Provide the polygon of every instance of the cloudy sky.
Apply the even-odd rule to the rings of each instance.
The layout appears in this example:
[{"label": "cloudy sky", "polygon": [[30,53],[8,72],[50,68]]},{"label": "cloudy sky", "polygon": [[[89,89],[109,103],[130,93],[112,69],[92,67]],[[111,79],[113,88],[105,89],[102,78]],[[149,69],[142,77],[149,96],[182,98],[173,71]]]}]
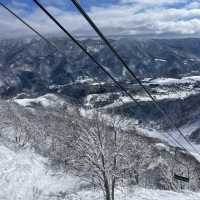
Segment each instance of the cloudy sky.
[{"label": "cloudy sky", "polygon": [[[124,34],[122,35],[130,34],[134,35],[157,36],[161,35],[174,36],[182,36],[187,35],[192,37],[195,36],[200,36],[200,0],[79,0],[82,6],[86,9],[88,13],[101,29],[107,34]],[[89,26],[76,10],[70,0],[39,0],[62,24],[72,32],[78,34],[93,34],[93,32]],[[55,34],[61,32],[35,4],[32,0],[0,0],[0,1],[6,5],[39,31],[44,34]],[[4,9],[0,5],[0,37],[13,37],[33,34]]]}]

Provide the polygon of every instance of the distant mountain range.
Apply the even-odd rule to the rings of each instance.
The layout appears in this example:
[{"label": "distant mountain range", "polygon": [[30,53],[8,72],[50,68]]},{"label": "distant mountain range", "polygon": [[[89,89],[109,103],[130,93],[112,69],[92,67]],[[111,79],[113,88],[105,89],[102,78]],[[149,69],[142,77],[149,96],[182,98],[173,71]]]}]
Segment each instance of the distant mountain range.
[{"label": "distant mountain range", "polygon": [[[130,37],[120,38],[110,38],[110,41],[129,66],[141,80],[142,82],[171,120],[167,120],[144,91],[130,76],[122,67],[107,47],[99,40],[95,38],[79,38],[82,44],[129,92],[139,102],[140,107],[126,95],[113,83],[106,76],[83,52],[68,39],[61,37],[49,37],[66,56],[56,50],[43,41],[35,38],[0,40],[0,122],[1,135],[0,142],[8,146],[16,143],[23,148],[28,144],[37,152],[51,161],[52,165],[64,167],[71,172],[71,166],[67,159],[74,162],[74,158],[79,159],[75,150],[81,135],[86,133],[90,130],[96,130],[92,128],[94,112],[101,113],[107,128],[105,132],[108,136],[110,146],[110,132],[113,124],[119,125],[121,137],[126,142],[132,137],[136,147],[131,140],[130,146],[124,145],[131,149],[130,158],[139,162],[141,155],[145,154],[143,168],[137,166],[140,181],[142,186],[159,189],[179,189],[179,187],[188,189],[188,184],[181,185],[173,179],[173,170],[186,177],[189,169],[191,178],[190,185],[190,190],[198,190],[200,183],[199,157],[174,128],[173,124],[177,126],[188,140],[200,151],[200,66],[200,39],[134,39]],[[4,153],[16,157],[17,154],[11,152],[6,148],[1,147],[0,152],[5,158]],[[138,152],[138,147],[145,151],[139,152],[137,160],[132,152]],[[28,155],[24,153],[28,166],[32,164]],[[183,151],[176,146],[184,146],[189,153]],[[38,168],[43,169],[43,165],[37,164]],[[13,170],[17,172],[14,178],[18,176],[18,170]],[[3,159],[4,163],[8,163],[7,159]],[[135,184],[130,176],[131,184]],[[6,175],[5,183],[9,182]],[[128,134],[127,140],[124,133]],[[178,159],[175,158],[178,151]],[[11,169],[16,167],[12,164]]]},{"label": "distant mountain range", "polygon": [[[84,53],[68,39],[60,37],[49,38],[53,42],[65,53],[65,57],[43,41],[36,39],[12,39],[0,41],[0,96],[12,96],[25,91],[32,94],[42,94],[47,92],[50,86],[63,85],[77,82],[77,80],[91,79],[104,81],[108,79]],[[185,39],[134,39],[130,38],[112,39],[110,40],[119,53],[130,67],[140,78],[151,77],[177,77],[183,74],[199,74],[200,70],[200,39],[195,38]],[[100,41],[94,38],[89,40],[85,38],[80,41],[97,59],[101,63],[117,78],[121,80],[131,80],[128,74],[122,67],[107,47]]]}]

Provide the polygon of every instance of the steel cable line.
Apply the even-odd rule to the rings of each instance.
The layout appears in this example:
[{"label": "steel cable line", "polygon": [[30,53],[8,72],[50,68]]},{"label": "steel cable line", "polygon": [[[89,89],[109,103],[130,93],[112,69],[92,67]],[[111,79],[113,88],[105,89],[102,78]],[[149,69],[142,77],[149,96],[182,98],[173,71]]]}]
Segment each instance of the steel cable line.
[{"label": "steel cable line", "polygon": [[87,21],[94,30],[110,49],[122,65],[138,83],[144,90],[153,102],[156,107],[163,115],[167,121],[171,123],[172,127],[176,128],[175,129],[184,139],[192,148],[196,153],[200,155],[199,151],[195,148],[185,136],[182,132],[176,125],[171,117],[169,117],[165,110],[160,106],[156,99],[152,96],[150,91],[146,88],[140,80],[130,68],[124,60],[119,54],[116,49],[115,49],[104,35],[93,21],[82,7],[77,1],[78,0],[71,0],[74,5],[78,10],[81,14]]},{"label": "steel cable line", "polygon": [[[65,56],[66,56],[64,52],[60,50],[57,46],[46,38],[40,33],[37,31],[31,26],[20,17],[14,12],[5,5],[4,4],[0,2],[0,5],[4,8],[15,17],[19,20],[27,27],[32,31],[37,34],[40,38],[47,42],[48,44],[55,48],[55,49],[61,53]],[[122,100],[121,102],[124,104],[125,104]]]},{"label": "steel cable line", "polygon": [[[14,16],[19,20],[26,26],[35,33],[41,38],[54,48],[65,56],[66,56],[64,52],[59,49],[55,44],[50,41],[37,31],[31,26],[15,13],[5,5],[1,2],[0,1],[0,5],[4,8],[10,13]],[[93,58],[93,62],[95,60],[95,62],[113,81],[114,82],[118,85],[118,87],[125,92],[126,92],[125,88],[119,83],[114,79],[110,73],[105,70],[103,66],[100,66],[100,64],[98,64],[96,60]],[[130,94],[126,93],[138,106],[139,104],[133,97],[132,98]],[[81,47],[82,51],[83,50],[83,48],[85,53],[86,51],[83,46],[80,44],[77,46]],[[90,57],[91,56],[87,51],[87,55]],[[69,34],[68,36],[72,39],[71,35]],[[75,41],[75,38],[73,38],[73,41]],[[76,44],[78,44],[77,42]],[[122,89],[123,88],[125,89]]]},{"label": "steel cable line", "polygon": [[[20,17],[5,5],[1,2],[0,1],[0,5],[3,7],[14,16],[19,20],[26,26],[35,33],[41,38],[45,41],[50,45],[53,47],[59,52],[63,55],[66,56],[64,52],[59,49],[55,44],[51,42],[37,31],[26,22]],[[134,102],[141,107],[138,102],[137,103],[135,99],[134,98]],[[183,147],[184,148],[177,140],[176,143]],[[128,96],[133,100],[130,96],[129,94]],[[116,83],[111,77],[110,78]],[[117,83],[118,87],[120,86]],[[122,89],[121,86],[120,89]],[[123,100],[122,103],[124,103]],[[103,71],[105,72],[104,69]],[[106,74],[108,75],[107,72]],[[125,93],[127,94],[126,91]]]},{"label": "steel cable line", "polygon": [[[127,88],[125,88],[117,81],[115,79],[105,68],[105,67],[98,62],[93,55],[92,55],[82,46],[80,42],[71,35],[56,19],[46,10],[42,4],[37,1],[39,0],[33,0],[44,13],[46,13],[49,18],[65,33],[80,49],[96,64],[111,80],[124,92],[125,92],[126,95],[142,109],[142,107],[138,101],[125,89]],[[177,139],[173,136],[168,134],[176,143],[177,144],[187,151],[183,145],[179,143]]]},{"label": "steel cable line", "polygon": [[[115,79],[103,66],[99,64],[93,56],[87,52],[87,51],[81,44],[77,42],[75,38],[74,38],[67,32],[66,32],[70,38],[71,39],[93,60],[110,78],[114,83],[130,97],[138,106],[139,104],[139,102],[138,102],[133,98],[131,94],[128,94],[125,88],[116,80]],[[66,56],[64,52],[59,49],[55,44],[51,42],[41,34],[37,31],[31,26],[15,13],[5,5],[4,4],[0,2],[0,5],[3,7],[19,20],[31,30],[35,33],[41,38],[44,40],[50,45],[65,56]]]},{"label": "steel cable line", "polygon": [[[37,34],[40,38],[47,42],[47,43],[58,51],[63,55],[66,56],[64,52],[60,50],[57,46],[46,38],[40,33],[37,31],[31,26],[15,13],[10,9],[2,3],[0,1],[0,5],[3,7],[15,17],[19,20],[32,31]],[[176,139],[172,137],[173,140],[165,135],[164,136],[168,139],[173,143],[174,143],[174,140],[180,147],[181,145],[184,150],[184,147],[177,141],[175,141]],[[123,100],[120,99],[120,100],[125,106],[125,102],[124,104]],[[137,101],[137,105],[141,106],[140,107],[140,108],[142,107]],[[124,93],[124,90],[122,90],[121,86],[120,88]],[[119,87],[118,83],[117,86]],[[115,80],[114,82],[116,83]]]},{"label": "steel cable line", "polygon": [[117,81],[115,79],[105,68],[103,65],[99,64],[97,60],[82,46],[80,42],[73,37],[57,20],[40,4],[37,0],[33,0],[40,8],[43,12],[45,12],[52,21],[67,35],[81,50],[96,64],[100,69],[105,72],[113,82],[118,85],[118,87],[126,93],[137,105],[139,105],[139,101],[138,103],[137,101],[132,95],[128,93],[126,89]]},{"label": "steel cable line", "polygon": [[[50,41],[37,31],[31,26],[20,17],[14,12],[5,5],[4,4],[0,2],[0,5],[4,8],[15,17],[19,20],[27,27],[32,31],[37,34],[40,38],[47,42],[48,44],[54,48],[63,55],[66,56],[64,52],[59,49],[55,44]],[[169,139],[165,134],[164,136],[168,139],[173,143],[174,143],[174,141],[179,145],[182,146],[183,150],[185,148],[177,141],[175,141],[176,140],[175,137],[173,142],[170,137]],[[122,101],[124,100],[119,100],[124,104],[126,104]],[[141,105],[138,104],[140,103],[136,103],[140,106],[141,109]],[[120,89],[122,90],[121,86]],[[118,86],[119,88],[119,85]]]},{"label": "steel cable line", "polygon": [[[56,45],[55,45],[47,39],[41,35],[39,32],[35,31],[34,28],[31,27],[31,26],[26,23],[24,23],[27,27],[27,24],[29,28],[30,27],[32,28],[30,29],[36,33],[38,33],[40,34],[36,34],[39,35],[43,40],[45,38],[45,42],[46,41],[57,50],[62,54],[65,56],[65,52],[64,54],[63,51],[56,47]],[[187,149],[185,149],[183,145],[178,142],[176,138],[174,138],[175,142],[179,145],[184,149],[187,151]],[[21,18],[15,14],[16,15],[13,15],[19,19]],[[126,103],[122,102],[124,101],[120,99],[120,101],[124,104]],[[173,140],[173,136],[170,136],[172,137],[167,139],[171,139],[172,138]],[[1,1],[0,4],[2,5]],[[21,20],[19,21],[24,21],[22,20]],[[127,89],[125,88],[124,88],[125,90]],[[8,8],[7,10],[9,11]],[[11,14],[13,13],[12,11]]]},{"label": "steel cable line", "polygon": [[63,55],[66,56],[64,52],[60,51],[60,50],[55,44],[50,41],[35,29],[26,22],[14,12],[10,9],[4,4],[1,2],[0,1],[0,5],[5,9],[11,14],[15,17],[20,21],[27,27],[41,38],[45,41],[51,46],[54,48]]}]

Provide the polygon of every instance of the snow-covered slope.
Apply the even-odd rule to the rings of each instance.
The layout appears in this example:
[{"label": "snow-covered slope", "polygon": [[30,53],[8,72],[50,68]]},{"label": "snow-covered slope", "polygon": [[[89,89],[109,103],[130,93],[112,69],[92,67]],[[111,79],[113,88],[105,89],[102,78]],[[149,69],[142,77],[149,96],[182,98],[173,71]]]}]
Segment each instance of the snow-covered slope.
[{"label": "snow-covered slope", "polygon": [[[20,150],[13,147],[16,139],[14,135],[12,141],[7,134],[0,134],[0,200],[30,200],[94,200],[99,199],[103,200],[103,197],[100,191],[93,191],[90,186],[79,178],[70,173],[66,174],[60,170],[56,172],[50,169],[49,160],[31,150],[27,147]],[[62,141],[68,130],[70,133],[70,127],[67,118],[73,116],[71,111],[66,117],[66,121],[62,121],[63,117],[60,112],[53,109],[48,109],[32,105],[35,112],[15,103],[12,103],[5,101],[1,108],[1,113],[5,112],[1,117],[1,122],[6,121],[3,125],[8,126],[14,125],[13,129],[16,130],[18,126],[16,123],[16,118],[24,122],[26,116],[30,121],[26,124],[18,123],[26,128],[19,130],[27,130],[26,134],[34,136],[37,134],[37,140],[28,140],[31,142],[26,144],[34,147],[38,152],[49,152],[48,147],[50,143],[50,137],[44,137],[45,132],[35,132],[35,128],[38,127],[43,131],[43,124],[47,132],[54,135],[57,135],[62,139],[58,141]],[[141,188],[134,188],[132,185],[133,192],[129,187],[126,192],[125,186],[116,192],[116,200],[129,199],[145,200],[155,199],[156,200],[165,195],[172,200],[173,195],[177,197],[175,200],[183,198],[185,194],[180,194],[169,192],[145,190]],[[149,146],[149,150],[144,152],[151,152],[151,163],[156,164],[159,157],[161,152],[165,152],[166,163],[171,163],[171,150],[169,153],[167,145],[163,145],[161,141],[156,140],[152,141],[152,135],[149,135],[150,139],[146,137],[141,137],[141,135],[135,135],[134,141],[141,141]],[[9,110],[14,112],[16,116],[14,118],[9,115],[9,120],[6,118],[6,106],[8,106]],[[85,118],[91,115],[92,110],[87,111],[81,108],[81,113]],[[191,167],[197,166],[196,161],[192,158],[188,158]],[[195,195],[200,195],[193,193],[187,193],[188,200],[195,199]],[[131,126],[128,121],[124,121],[123,126],[126,127]],[[195,188],[197,191],[197,183],[195,177],[191,185],[195,184]],[[152,180],[159,175],[155,173],[151,177]],[[53,117],[44,121],[43,118],[46,119],[46,115]],[[150,185],[149,188],[164,188]],[[57,142],[58,147],[62,145],[62,142]],[[142,177],[140,186],[144,186]],[[148,197],[150,193],[154,193],[150,199]],[[10,120],[14,120],[15,124],[9,123]],[[53,126],[54,122],[59,124],[55,127]],[[23,144],[23,137],[21,137],[22,142],[17,145]],[[61,152],[57,149],[56,149],[56,154]],[[192,169],[192,176],[198,177],[194,174]],[[105,114],[107,118],[109,123],[109,116]],[[53,154],[41,154],[49,156]],[[63,128],[65,123],[67,129]],[[140,176],[146,178],[145,174]],[[5,129],[5,131],[10,131],[10,129]],[[64,151],[68,153],[68,148]],[[168,150],[162,151],[163,148]],[[171,174],[170,167],[168,170]],[[159,177],[163,178],[160,174]],[[53,157],[56,159],[59,157]],[[149,171],[145,172],[149,174]],[[148,166],[146,169],[149,170]],[[49,157],[52,162],[51,157]],[[58,170],[59,165],[57,167]]]},{"label": "snow-covered slope", "polygon": [[63,106],[65,102],[65,101],[54,94],[46,94],[46,95],[35,98],[16,99],[14,99],[14,102],[18,103],[18,104],[26,107],[30,107],[34,105],[39,105],[45,107],[52,107]]},{"label": "snow-covered slope", "polygon": [[157,78],[150,81],[151,84],[167,85],[181,84],[194,83],[198,81],[200,81],[200,76],[186,76],[179,79],[175,78],[167,78],[161,77],[163,78]]},{"label": "snow-covered slope", "polygon": [[47,166],[47,160],[39,155],[30,150],[26,149],[17,151],[12,150],[4,145],[0,144],[0,149],[0,200],[42,200],[59,199],[57,198],[63,192],[67,192],[72,193],[77,190],[76,186],[80,186],[80,179],[72,176],[68,176],[63,173],[56,173],[51,171]]},{"label": "snow-covered slope", "polygon": [[[44,158],[34,153],[33,151],[26,149],[15,151],[2,144],[0,146],[0,199],[3,200],[103,200],[102,192],[90,190],[81,189],[81,184],[85,184],[80,179],[71,175],[71,176],[64,175],[64,173],[54,172],[48,169],[47,165],[48,161]],[[137,187],[132,187],[134,188],[122,189],[117,190],[116,195],[116,199],[119,200],[125,199],[130,200],[200,200],[200,193],[185,192],[181,193],[177,193],[168,191],[150,190],[144,189]]]},{"label": "snow-covered slope", "polygon": [[[38,155],[30,150],[26,149],[15,151],[2,144],[0,146],[0,199],[3,200],[103,200],[102,192],[95,190],[81,189],[81,184],[83,187],[84,183],[81,179],[71,175],[64,175],[64,173],[54,172],[47,168],[48,161],[44,158]],[[184,192],[177,193],[168,191],[153,190],[149,190],[137,187],[133,187],[131,188],[127,188],[121,189],[119,188],[116,192],[116,199],[119,200],[125,199],[126,200],[200,200],[200,193]]]},{"label": "snow-covered slope", "polygon": [[[30,38],[28,42],[24,39],[0,40],[0,47],[1,51],[0,60],[0,96],[8,98],[23,92],[34,95],[42,95],[48,92],[51,86],[55,86],[65,85],[76,81],[83,82],[79,77],[87,77],[102,80],[108,80],[107,76],[95,67],[97,66],[70,40],[60,37],[48,38],[56,44],[61,51],[66,52],[64,56],[47,45],[45,41]],[[150,77],[177,77],[181,74],[186,74],[191,73],[194,75],[199,74],[200,53],[199,48],[200,40],[196,38],[194,39],[147,39],[143,40],[131,38],[122,38],[118,40],[109,40],[123,58],[126,58],[126,62],[135,73],[141,78]],[[98,39],[85,39],[80,41],[104,66],[108,66],[108,70],[118,78],[126,80],[129,76],[121,67],[118,62],[114,59],[111,51]]]},{"label": "snow-covered slope", "polygon": [[[184,100],[193,96],[200,94],[200,76],[193,76],[185,76],[181,78],[165,78],[163,77],[154,79],[148,78],[143,79],[142,82],[151,93],[154,98],[158,101],[163,101],[167,100],[171,101],[180,100]],[[123,94],[118,90],[113,91],[98,93],[92,93],[87,95],[84,100],[84,105],[89,108],[98,107],[110,108],[114,108],[122,105],[127,103],[131,103],[132,99]],[[130,92],[138,102],[152,102],[151,98],[147,95],[141,87],[134,83],[132,84],[124,83],[126,88],[130,90]]]}]

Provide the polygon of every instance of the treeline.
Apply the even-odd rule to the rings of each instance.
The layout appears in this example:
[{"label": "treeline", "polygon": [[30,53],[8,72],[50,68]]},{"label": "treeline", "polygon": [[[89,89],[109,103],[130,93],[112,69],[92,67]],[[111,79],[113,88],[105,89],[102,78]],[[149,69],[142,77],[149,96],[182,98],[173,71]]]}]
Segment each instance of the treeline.
[{"label": "treeline", "polygon": [[[174,182],[172,169],[175,163],[183,175],[186,171],[174,161],[173,147],[169,147],[163,144],[159,146],[160,141],[156,139],[152,139],[142,136],[134,129],[131,131],[124,131],[123,124],[123,120],[116,118],[114,114],[109,122],[102,115],[97,112],[93,112],[90,117],[85,117],[81,116],[79,108],[75,106],[69,105],[59,108],[47,108],[35,106],[34,108],[24,108],[15,103],[9,102],[0,102],[0,117],[1,121],[0,126],[0,135],[11,142],[17,143],[20,148],[28,146],[35,149],[37,153],[49,158],[50,162],[53,167],[60,167],[67,173],[72,173],[88,180],[88,187],[94,187],[102,189],[104,192],[106,200],[114,200],[115,192],[115,188],[131,185],[138,185],[150,188],[169,189],[178,189],[178,183]],[[190,162],[191,180],[190,185],[183,185],[183,189],[190,189],[197,190],[200,184],[198,179],[200,170],[198,162],[191,156],[180,153],[180,157],[185,163]]]}]

